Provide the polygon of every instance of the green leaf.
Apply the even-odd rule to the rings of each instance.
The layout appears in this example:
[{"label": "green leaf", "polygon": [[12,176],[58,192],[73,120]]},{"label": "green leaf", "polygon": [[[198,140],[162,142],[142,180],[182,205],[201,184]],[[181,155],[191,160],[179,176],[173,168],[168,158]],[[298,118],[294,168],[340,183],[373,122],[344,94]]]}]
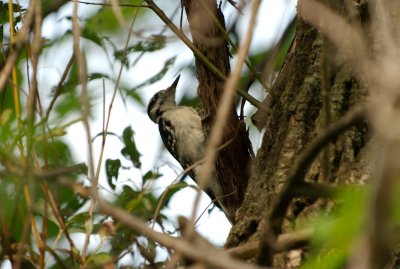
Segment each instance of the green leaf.
[{"label": "green leaf", "polygon": [[91,28],[85,27],[82,32],[82,36],[87,39],[90,40],[95,43],[101,47],[103,47],[103,42],[101,37],[97,32],[92,30]]},{"label": "green leaf", "polygon": [[[9,23],[9,12],[8,3],[3,3],[3,1],[1,1],[0,4],[0,25],[4,25]],[[12,4],[13,8],[12,8],[14,15],[14,24],[16,24],[21,21],[21,19],[19,15],[15,15],[19,13],[27,10],[18,4],[14,3]]]},{"label": "green leaf", "polygon": [[149,171],[145,173],[147,174],[143,175],[143,183],[144,183],[148,180],[154,180],[160,177],[161,175],[162,177],[162,174],[149,170],[151,171]]},{"label": "green leaf", "polygon": [[[135,91],[129,91],[129,96],[132,97],[133,101],[135,101],[140,105],[144,107],[147,107],[147,104],[143,102],[142,96]],[[128,92],[128,90],[124,90],[127,92]]]},{"label": "green leaf", "polygon": [[59,194],[58,198],[60,205],[61,203],[60,207],[61,215],[68,218],[69,217],[73,215],[87,202],[89,198],[88,197],[84,197],[79,194],[75,193],[71,190],[67,188],[57,188],[60,190],[58,192]]},{"label": "green leaf", "polygon": [[88,212],[84,212],[80,213],[71,217],[66,223],[69,233],[80,232],[85,233],[86,231],[85,226],[86,222],[90,217]]},{"label": "green leaf", "polygon": [[1,207],[0,214],[0,219],[3,227],[3,231],[8,230],[7,239],[13,241],[20,241],[22,236],[24,224],[26,221],[24,214],[27,210],[26,208],[26,204],[22,197],[23,193],[23,184],[15,184],[15,179],[8,177],[2,177],[0,181],[0,203]]},{"label": "green leaf", "polygon": [[51,168],[56,167],[60,165],[65,166],[72,163],[72,154],[68,145],[64,142],[58,139],[58,140],[53,139],[42,143],[35,143],[35,149],[37,154],[39,158],[43,160],[47,159],[48,165]]},{"label": "green leaf", "polygon": [[10,109],[5,109],[5,110],[0,112],[0,125],[2,126],[6,124],[10,119],[12,112],[12,110]]},{"label": "green leaf", "polygon": [[[110,33],[115,31],[121,28],[121,26],[117,19],[115,14],[112,8],[108,7],[103,7],[97,11],[92,17],[87,20],[85,25],[88,30],[93,32],[100,31],[100,30],[105,33]],[[126,21],[130,21],[135,15],[139,15],[146,9],[140,8],[138,9],[132,6],[133,7],[121,7],[121,12],[123,17]],[[133,0],[135,1],[129,1],[129,4],[137,4],[141,1]]]},{"label": "green leaf", "polygon": [[[95,135],[92,139],[92,141],[93,143],[95,139],[99,137],[102,137],[103,136],[103,132],[99,132],[99,133]],[[107,136],[115,136],[119,138],[119,136],[113,132],[107,132],[107,134],[106,132]]]},{"label": "green leaf", "polygon": [[[39,214],[43,217],[47,216],[47,236],[51,237],[55,237],[58,234],[59,230],[59,224],[53,210],[51,210],[48,204],[45,203],[44,199],[40,199],[40,200],[36,202],[34,208],[35,208],[35,212]],[[47,211],[45,210],[46,204],[47,206]]]},{"label": "green leaf", "polygon": [[79,84],[78,70],[76,64],[73,64],[67,79],[63,86],[62,85],[61,94],[58,98],[56,103],[55,110],[59,117],[65,117],[72,112],[80,112],[81,108],[80,98],[78,94],[76,89]]},{"label": "green leaf", "polygon": [[153,84],[163,78],[164,76],[170,68],[174,63],[176,59],[176,56],[174,56],[166,61],[161,71],[149,78],[149,79],[138,85],[134,88],[127,91],[127,95],[131,95],[132,93],[145,86]]},{"label": "green leaf", "polygon": [[[15,115],[12,109],[8,108],[2,111],[2,113],[0,110],[0,137],[1,145],[5,145],[7,144],[7,140],[12,139],[15,137],[15,130],[14,128],[16,127],[15,122],[12,120],[15,119]],[[1,93],[0,96],[1,98]]]},{"label": "green leaf", "polygon": [[131,229],[124,226],[120,226],[117,231],[117,232],[111,239],[111,246],[112,246],[110,251],[113,256],[120,256],[119,254],[122,252],[126,252],[126,251],[132,244],[137,238],[139,236],[136,232]]},{"label": "green leaf", "polygon": [[310,258],[303,264],[302,268],[343,268],[347,260],[348,250],[351,249],[355,241],[360,235],[360,231],[363,231],[363,227],[365,204],[368,200],[368,192],[363,189],[355,190],[353,189],[348,191],[344,191],[341,195],[339,200],[343,201],[334,212],[328,216],[324,213],[311,224],[308,224],[309,227],[315,227],[315,233],[312,239],[310,254]]},{"label": "green leaf", "polygon": [[119,170],[121,166],[121,161],[118,159],[112,160],[114,159],[107,159],[105,163],[106,173],[108,182],[111,187],[115,190],[115,185],[112,181],[113,177],[114,177],[116,181],[118,179],[119,171]]},{"label": "green leaf", "polygon": [[179,191],[189,186],[187,183],[182,181],[171,185],[161,194],[157,201],[157,205],[161,205],[160,208],[160,209],[164,208],[164,206],[168,205],[169,202],[173,195],[174,195]]},{"label": "green leaf", "polygon": [[162,35],[153,35],[152,38],[138,42],[132,46],[127,47],[126,49],[114,51],[114,56],[115,58],[120,60],[122,59],[124,54],[129,54],[133,52],[153,52],[164,48],[166,43],[166,37]]},{"label": "green leaf", "polygon": [[88,80],[91,81],[97,79],[110,79],[110,78],[107,74],[99,73],[91,73],[90,75],[89,73]]},{"label": "green leaf", "polygon": [[141,166],[140,159],[141,154],[138,151],[133,137],[134,133],[131,127],[126,127],[123,132],[122,138],[125,145],[125,146],[121,151],[122,155],[133,163],[134,167],[140,168],[139,167]]},{"label": "green leaf", "polygon": [[143,219],[152,219],[155,210],[157,206],[157,200],[151,192],[145,193],[142,191],[137,191],[128,186],[125,185],[122,192],[118,196],[116,203],[119,206],[123,208],[128,212],[133,213],[137,216]]},{"label": "green leaf", "polygon": [[[66,223],[67,228],[70,233],[80,232],[82,233],[86,233],[86,226],[88,222],[90,219],[89,212],[83,212],[78,214],[77,214],[70,218]],[[93,224],[92,234],[93,234],[97,233],[100,229],[101,228],[101,224],[95,224],[94,226]]]},{"label": "green leaf", "polygon": [[[111,255],[107,253],[103,252],[99,253],[98,253],[90,255],[87,260],[87,265],[98,266],[104,265],[107,263],[112,263],[113,261],[113,259]],[[104,266],[103,268],[105,268]]]}]

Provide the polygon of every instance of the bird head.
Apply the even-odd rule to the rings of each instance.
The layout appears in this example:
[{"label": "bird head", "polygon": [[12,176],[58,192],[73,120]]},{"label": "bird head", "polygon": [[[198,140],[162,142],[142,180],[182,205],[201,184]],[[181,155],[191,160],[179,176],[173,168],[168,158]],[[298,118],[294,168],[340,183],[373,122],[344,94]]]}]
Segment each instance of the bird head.
[{"label": "bird head", "polygon": [[168,108],[175,107],[176,105],[175,96],[176,88],[178,84],[180,78],[180,74],[171,85],[166,89],[165,89],[158,92],[150,99],[147,112],[151,120],[158,124],[160,118],[163,112],[165,112]]}]

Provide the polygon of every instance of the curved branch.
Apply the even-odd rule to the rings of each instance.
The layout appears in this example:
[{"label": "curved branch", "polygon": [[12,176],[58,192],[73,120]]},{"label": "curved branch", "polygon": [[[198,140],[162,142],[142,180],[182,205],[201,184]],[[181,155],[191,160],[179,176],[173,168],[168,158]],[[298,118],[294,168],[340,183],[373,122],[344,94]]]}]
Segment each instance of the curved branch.
[{"label": "curved branch", "polygon": [[127,213],[123,210],[108,203],[99,197],[97,191],[91,190],[91,193],[98,202],[101,211],[119,221],[130,228],[144,235],[151,240],[153,240],[170,249],[178,251],[187,257],[197,261],[200,261],[212,266],[220,268],[241,269],[255,269],[260,268],[232,258],[221,250],[215,248],[210,245],[206,248],[201,248],[193,247],[188,241],[170,236],[153,230],[147,226],[147,224]]}]

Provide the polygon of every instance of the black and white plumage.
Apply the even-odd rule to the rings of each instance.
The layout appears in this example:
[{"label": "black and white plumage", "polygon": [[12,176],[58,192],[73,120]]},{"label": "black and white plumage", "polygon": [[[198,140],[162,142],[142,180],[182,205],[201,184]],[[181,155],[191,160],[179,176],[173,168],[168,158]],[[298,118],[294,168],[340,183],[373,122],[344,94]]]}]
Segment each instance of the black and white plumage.
[{"label": "black and white plumage", "polygon": [[[181,165],[183,169],[186,169],[204,158],[205,148],[205,136],[202,125],[200,116],[194,108],[185,106],[176,106],[175,93],[180,76],[178,76],[171,86],[164,90],[157,92],[151,99],[148,106],[148,115],[152,121],[159,125],[159,129],[162,140],[166,148]],[[208,183],[204,190],[213,201],[217,198],[223,196],[223,192],[218,180],[214,174]],[[202,165],[198,165],[189,171],[189,176],[197,183],[197,177]],[[228,219],[232,220],[231,216],[228,216],[224,206],[216,201],[216,205],[224,210],[227,215]]]}]

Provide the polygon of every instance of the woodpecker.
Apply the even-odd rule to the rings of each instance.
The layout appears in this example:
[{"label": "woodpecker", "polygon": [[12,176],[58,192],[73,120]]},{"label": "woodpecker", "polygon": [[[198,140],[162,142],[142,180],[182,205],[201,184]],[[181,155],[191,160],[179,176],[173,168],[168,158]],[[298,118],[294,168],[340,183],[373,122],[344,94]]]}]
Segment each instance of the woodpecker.
[{"label": "woodpecker", "polygon": [[[148,117],[159,126],[160,135],[165,146],[174,158],[179,162],[183,169],[187,169],[190,166],[204,159],[205,149],[205,134],[202,127],[202,120],[199,114],[194,108],[185,106],[176,106],[175,93],[180,77],[178,76],[169,88],[157,92],[151,99],[148,106]],[[220,202],[216,198],[224,196],[223,191],[214,172],[203,190],[218,207],[223,210],[229,221],[232,223],[234,215]],[[197,183],[197,179],[201,168],[201,163],[188,172],[189,176]]]}]

